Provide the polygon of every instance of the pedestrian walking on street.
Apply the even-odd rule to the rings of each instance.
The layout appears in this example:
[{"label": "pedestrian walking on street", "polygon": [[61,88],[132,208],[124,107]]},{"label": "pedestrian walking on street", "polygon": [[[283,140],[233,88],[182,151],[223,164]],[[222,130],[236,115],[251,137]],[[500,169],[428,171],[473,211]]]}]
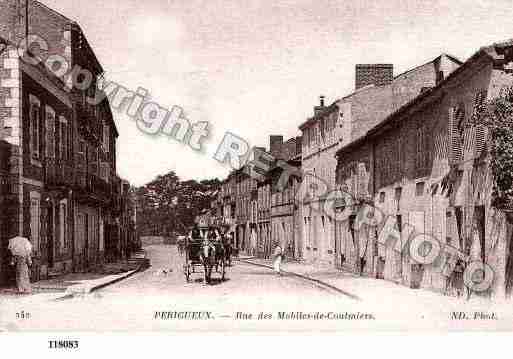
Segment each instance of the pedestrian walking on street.
[{"label": "pedestrian walking on street", "polygon": [[33,265],[31,257],[32,253],[32,245],[28,239],[24,237],[15,237],[10,239],[9,244],[9,249],[12,255],[11,265],[16,265],[16,281],[18,290],[20,294],[30,294],[32,290],[30,283],[29,270],[29,266]]},{"label": "pedestrian walking on street", "polygon": [[463,296],[464,292],[464,277],[465,265],[463,261],[464,260],[459,259],[458,260],[453,271],[451,278],[451,285],[456,291],[457,298]]},{"label": "pedestrian walking on street", "polygon": [[281,264],[283,256],[283,251],[279,243],[277,243],[273,253],[273,263],[274,271],[279,275],[281,275]]}]

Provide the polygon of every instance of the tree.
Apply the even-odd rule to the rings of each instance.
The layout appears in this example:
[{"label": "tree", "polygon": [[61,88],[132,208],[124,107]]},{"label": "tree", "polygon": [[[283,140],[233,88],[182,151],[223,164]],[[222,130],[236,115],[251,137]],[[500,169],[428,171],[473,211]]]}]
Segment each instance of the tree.
[{"label": "tree", "polygon": [[513,204],[513,87],[503,88],[499,96],[478,108],[475,116],[471,123],[475,125],[485,125],[489,132],[488,141],[491,162],[490,162],[492,173],[494,177],[494,206],[499,208],[504,207],[511,207]]},{"label": "tree", "polygon": [[221,183],[217,178],[205,180],[198,182],[194,180],[180,181],[179,177],[172,171],[165,175],[160,176],[144,186],[140,187],[135,190],[138,204],[137,222],[140,233],[144,235],[169,236],[176,232],[185,232],[194,222],[195,217],[203,210],[210,207],[210,203],[215,197],[220,187]]}]

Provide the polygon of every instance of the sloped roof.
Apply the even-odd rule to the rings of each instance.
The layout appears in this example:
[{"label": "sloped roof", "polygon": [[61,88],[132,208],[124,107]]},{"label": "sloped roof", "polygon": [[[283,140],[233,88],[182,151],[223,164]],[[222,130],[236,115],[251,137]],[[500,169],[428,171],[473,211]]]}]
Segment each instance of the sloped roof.
[{"label": "sloped roof", "polygon": [[82,35],[82,39],[87,49],[90,53],[95,66],[101,73],[104,72],[103,68],[95,53],[90,45],[84,32],[80,26],[76,21],[72,20],[61,13],[51,8],[39,1],[33,0],[33,4],[36,5],[50,13],[58,17],[72,27]]},{"label": "sloped roof", "polygon": [[400,77],[418,69],[426,65],[431,64],[435,62],[440,60],[443,56],[445,56],[451,60],[459,65],[463,65],[463,61],[462,61],[456,57],[446,53],[442,53],[433,59],[427,62],[410,69],[407,70],[395,76],[394,75],[394,80]]},{"label": "sloped roof", "polygon": [[388,116],[381,122],[369,130],[361,137],[343,147],[337,151],[336,155],[337,157],[344,153],[349,151],[361,145],[372,137],[376,136],[389,125],[390,125],[397,119],[420,102],[432,96],[436,96],[442,87],[478,60],[484,57],[488,57],[492,62],[500,62],[506,60],[504,54],[506,50],[513,48],[513,39],[512,39],[499,43],[495,43],[489,46],[482,47],[473,55],[459,67],[451,73],[444,79],[438,83],[435,87],[428,89],[410,101]]},{"label": "sloped roof", "polygon": [[[338,109],[337,103],[342,100],[347,99],[353,96],[362,92],[372,90],[378,87],[386,87],[382,86],[368,85],[352,92],[336,100],[330,105],[326,107],[321,111],[313,116],[309,118],[299,126],[299,129],[302,130],[309,125],[314,122],[318,119]],[[398,78],[416,70],[423,66],[433,63],[439,60],[444,56],[448,57],[448,58],[459,65],[463,64],[463,62],[454,56],[450,55],[446,53],[442,53],[436,57],[431,60],[427,62],[417,66],[409,69],[393,77],[394,80]]]}]

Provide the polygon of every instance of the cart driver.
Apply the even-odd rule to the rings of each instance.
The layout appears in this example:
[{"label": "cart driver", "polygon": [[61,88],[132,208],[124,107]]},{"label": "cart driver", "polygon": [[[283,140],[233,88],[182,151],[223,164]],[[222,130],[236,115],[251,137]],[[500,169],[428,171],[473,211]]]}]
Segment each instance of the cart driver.
[{"label": "cart driver", "polygon": [[202,236],[201,237],[201,232],[198,227],[197,224],[194,224],[189,235],[189,236],[192,240],[196,239],[200,239]]}]

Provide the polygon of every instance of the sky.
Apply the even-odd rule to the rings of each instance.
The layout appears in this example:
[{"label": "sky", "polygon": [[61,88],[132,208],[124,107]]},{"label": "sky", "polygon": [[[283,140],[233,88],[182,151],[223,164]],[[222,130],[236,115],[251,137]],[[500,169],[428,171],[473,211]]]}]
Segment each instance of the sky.
[{"label": "sky", "polygon": [[211,134],[204,144],[206,149],[200,153],[166,136],[149,136],[138,130],[135,122],[114,111],[114,116],[120,135],[118,139],[118,173],[138,187],[172,170],[182,179],[224,178],[231,168],[212,159],[225,133],[229,131],[243,138],[253,146],[269,146],[269,134],[283,134],[286,139],[299,134],[298,126],[311,115],[320,95],[325,95],[328,104],[352,92],[354,85],[354,66],[358,63],[393,63],[395,75],[429,61],[444,52],[465,60],[482,46],[513,38],[513,7],[510,0],[389,0],[385,1],[283,0],[266,1],[194,0],[41,0],[45,4],[79,23],[103,66],[106,77],[134,90],[140,86],[149,90],[153,100],[170,109],[175,105],[182,107],[191,122],[209,121]]}]

